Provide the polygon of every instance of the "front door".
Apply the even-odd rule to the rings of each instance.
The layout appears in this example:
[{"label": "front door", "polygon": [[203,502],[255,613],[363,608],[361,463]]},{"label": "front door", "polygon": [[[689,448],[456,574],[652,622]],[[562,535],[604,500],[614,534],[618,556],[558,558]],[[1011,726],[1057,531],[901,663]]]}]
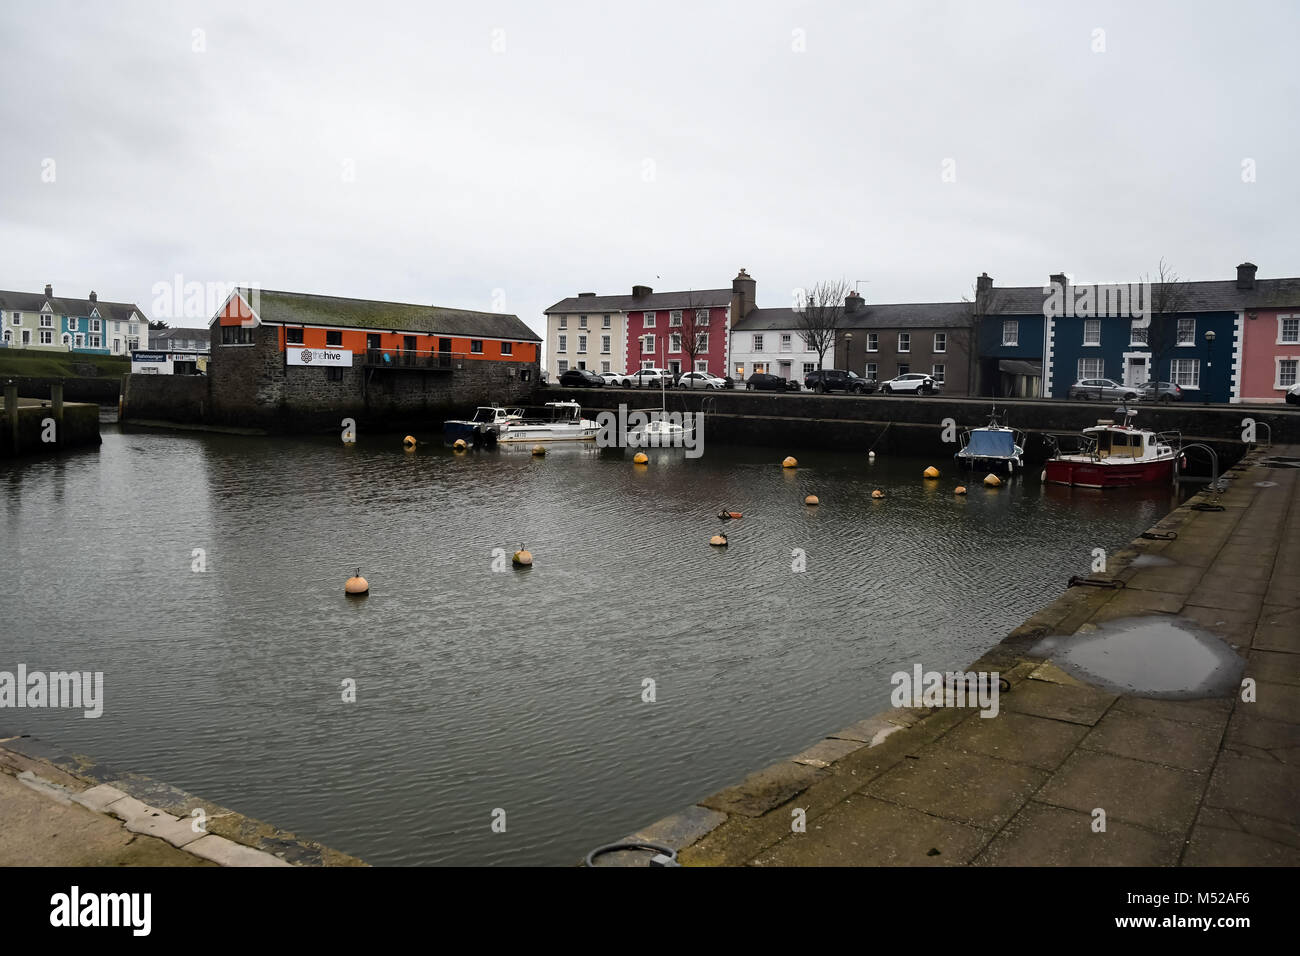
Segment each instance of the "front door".
[{"label": "front door", "polygon": [[417,340],[415,336],[404,336],[403,341],[403,349],[406,351],[412,352],[416,351]]},{"label": "front door", "polygon": [[1124,385],[1131,388],[1143,385],[1148,380],[1147,369],[1147,358],[1143,356],[1129,356],[1125,366],[1125,376]]},{"label": "front door", "polygon": [[30,330],[25,329],[21,331],[21,344],[25,347],[31,345],[31,334]]}]

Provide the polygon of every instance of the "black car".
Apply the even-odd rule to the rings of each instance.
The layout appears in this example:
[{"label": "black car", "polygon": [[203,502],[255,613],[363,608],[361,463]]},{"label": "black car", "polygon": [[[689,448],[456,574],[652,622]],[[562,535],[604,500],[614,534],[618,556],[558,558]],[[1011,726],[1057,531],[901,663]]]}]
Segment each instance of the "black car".
[{"label": "black car", "polygon": [[794,380],[788,380],[776,375],[765,373],[755,373],[746,380],[745,386],[747,390],[796,391],[800,391],[800,384]]},{"label": "black car", "polygon": [[561,374],[558,384],[563,387],[603,387],[606,383],[601,376],[587,369],[573,368]]},{"label": "black car", "polygon": [[821,393],[837,391],[854,394],[869,394],[875,392],[878,386],[875,380],[862,378],[851,371],[839,369],[824,369],[811,372],[805,377],[804,385],[807,389]]}]

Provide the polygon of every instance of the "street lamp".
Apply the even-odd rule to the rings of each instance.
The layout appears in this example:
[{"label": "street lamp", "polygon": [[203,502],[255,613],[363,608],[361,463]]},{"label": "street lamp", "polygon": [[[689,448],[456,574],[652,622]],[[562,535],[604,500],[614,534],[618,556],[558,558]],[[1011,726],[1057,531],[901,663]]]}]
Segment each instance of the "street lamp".
[{"label": "street lamp", "polygon": [[845,339],[845,368],[852,371],[851,350],[851,344],[853,336],[851,332],[846,332],[844,337]]},{"label": "street lamp", "polygon": [[1212,366],[1213,343],[1214,343],[1217,334],[1212,330],[1207,330],[1204,337],[1208,347],[1207,368]]}]

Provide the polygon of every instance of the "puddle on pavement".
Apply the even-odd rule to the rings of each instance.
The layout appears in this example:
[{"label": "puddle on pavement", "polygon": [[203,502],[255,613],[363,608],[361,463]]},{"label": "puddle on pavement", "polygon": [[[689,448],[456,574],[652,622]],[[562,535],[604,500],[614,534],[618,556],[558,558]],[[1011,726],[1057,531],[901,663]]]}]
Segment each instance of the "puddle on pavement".
[{"label": "puddle on pavement", "polygon": [[1230,697],[1240,685],[1245,662],[1223,639],[1188,619],[1139,617],[1111,620],[1092,630],[1068,637],[1053,636],[1036,643],[1031,653],[1049,657],[1054,664],[1081,680],[1120,693],[1146,697],[1179,698]]},{"label": "puddle on pavement", "polygon": [[1171,566],[1177,563],[1171,559],[1159,555],[1147,554],[1136,556],[1131,562],[1131,567],[1152,567]]}]

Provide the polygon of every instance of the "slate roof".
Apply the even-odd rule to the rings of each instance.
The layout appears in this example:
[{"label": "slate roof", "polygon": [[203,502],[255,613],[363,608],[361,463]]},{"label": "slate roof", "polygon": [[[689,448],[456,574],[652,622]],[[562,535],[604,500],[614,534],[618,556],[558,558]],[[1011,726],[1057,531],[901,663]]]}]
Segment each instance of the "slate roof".
[{"label": "slate roof", "polygon": [[148,321],[145,313],[132,303],[119,303],[100,300],[92,303],[88,300],[64,297],[48,297],[41,293],[30,293],[0,290],[0,311],[8,312],[39,313],[48,301],[54,315],[76,317],[89,317],[92,309],[97,309],[101,318],[107,320],[128,321],[132,312],[137,313],[142,321]]},{"label": "slate roof", "polygon": [[208,348],[210,341],[210,332],[208,328],[188,328],[178,327],[159,330],[152,330],[149,336],[151,349],[165,349],[175,346],[178,342],[193,341],[200,343],[198,348]]},{"label": "slate roof", "polygon": [[[867,304],[854,312],[845,313],[840,323],[841,329],[951,328],[966,327],[971,324],[970,306],[965,303]],[[800,314],[791,308],[755,309],[732,326],[734,331],[799,330]]]},{"label": "slate roof", "polygon": [[341,328],[491,338],[518,341],[540,342],[541,338],[515,315],[434,306],[348,298],[260,289],[240,289],[252,304],[260,320],[268,324],[323,326]]},{"label": "slate roof", "polygon": [[647,296],[635,297],[631,294],[619,295],[576,296],[563,299],[546,309],[544,314],[563,313],[596,313],[642,311],[658,311],[726,306],[731,304],[733,292],[729,289],[713,289],[654,293]]},{"label": "slate roof", "polygon": [[[1235,279],[1199,281],[1184,282],[1184,302],[1181,311],[1188,312],[1236,311],[1269,308],[1283,308],[1300,306],[1300,277],[1269,279],[1256,279],[1254,289],[1238,290]],[[1029,314],[1041,316],[1045,295],[1042,287],[999,287],[994,285],[988,314]],[[1113,284],[1098,284],[1097,289],[1114,288]],[[1156,283],[1152,293],[1159,294],[1159,287]]]}]

